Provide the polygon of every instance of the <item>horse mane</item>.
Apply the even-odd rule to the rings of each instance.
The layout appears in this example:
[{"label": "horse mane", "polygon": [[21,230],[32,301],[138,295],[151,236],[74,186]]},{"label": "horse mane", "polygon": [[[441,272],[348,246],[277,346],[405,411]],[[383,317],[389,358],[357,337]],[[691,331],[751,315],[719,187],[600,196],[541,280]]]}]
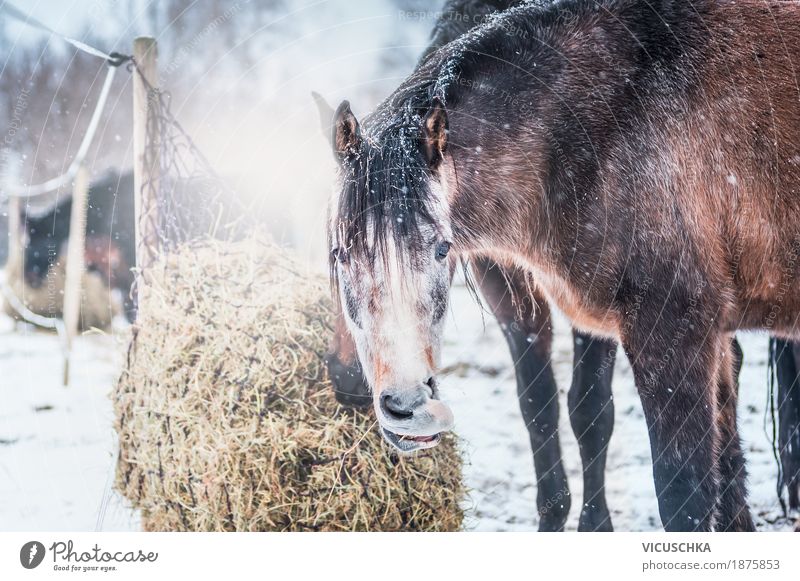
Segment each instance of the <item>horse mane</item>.
[{"label": "horse mane", "polygon": [[[370,265],[378,258],[387,259],[388,243],[391,239],[397,252],[414,252],[409,240],[416,240],[423,223],[434,223],[431,192],[428,184],[431,172],[419,146],[424,117],[436,97],[449,108],[474,87],[474,80],[493,66],[512,60],[519,51],[531,52],[531,38],[538,37],[547,26],[563,18],[559,7],[568,6],[571,15],[588,9],[587,3],[576,0],[547,4],[540,1],[519,2],[507,10],[487,15],[483,24],[427,54],[413,73],[363,121],[361,147],[341,163],[342,188],[332,226],[330,245],[337,252],[363,259]],[[331,274],[335,285],[335,254],[331,254]],[[517,34],[508,34],[512,26]]]},{"label": "horse mane", "polygon": [[386,121],[378,134],[365,132],[359,151],[343,161],[341,169],[342,189],[332,234],[335,238],[331,245],[347,256],[362,258],[371,264],[378,256],[386,260],[391,236],[397,251],[403,251],[408,246],[407,241],[419,232],[422,221],[433,222],[430,190],[428,186],[430,171],[418,145],[421,118],[410,108],[394,118]]},{"label": "horse mane", "polygon": [[[501,12],[524,2],[526,0],[447,0],[441,10],[430,36],[430,43],[419,59],[418,64],[422,64],[429,56],[443,46],[467,32],[476,26],[486,21],[490,15],[496,12]],[[550,0],[537,0],[542,3]]]}]

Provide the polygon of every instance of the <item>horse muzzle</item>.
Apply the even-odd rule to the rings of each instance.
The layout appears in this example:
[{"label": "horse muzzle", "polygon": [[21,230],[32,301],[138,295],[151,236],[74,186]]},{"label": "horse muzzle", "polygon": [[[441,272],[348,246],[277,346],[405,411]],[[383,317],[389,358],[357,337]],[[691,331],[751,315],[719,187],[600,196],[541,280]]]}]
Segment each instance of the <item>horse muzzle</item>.
[{"label": "horse muzzle", "polygon": [[438,399],[438,393],[434,383],[432,379],[413,388],[391,388],[383,390],[376,396],[375,405],[383,435],[387,442],[401,452],[408,453],[434,447],[440,442],[442,433],[452,429],[454,421],[452,412],[446,404]]},{"label": "horse muzzle", "polygon": [[326,357],[326,363],[329,377],[332,383],[337,401],[342,405],[348,407],[362,407],[369,406],[372,402],[372,395],[368,384],[357,362],[349,365],[341,361],[337,355],[333,354]]}]

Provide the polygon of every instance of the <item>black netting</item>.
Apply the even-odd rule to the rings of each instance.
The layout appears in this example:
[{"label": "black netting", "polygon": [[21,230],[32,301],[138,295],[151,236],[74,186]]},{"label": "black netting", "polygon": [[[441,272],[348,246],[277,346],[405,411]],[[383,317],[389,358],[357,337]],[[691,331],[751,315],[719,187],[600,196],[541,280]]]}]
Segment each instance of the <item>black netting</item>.
[{"label": "black netting", "polygon": [[139,226],[144,236],[139,243],[147,248],[137,248],[137,255],[143,249],[152,256],[161,256],[174,250],[181,244],[206,237],[222,240],[237,240],[255,227],[254,213],[237,192],[219,176],[170,110],[170,93],[149,83],[136,64],[132,63],[132,67],[144,83],[148,93],[148,114],[144,166],[156,170],[151,174],[157,176],[141,183],[141,199],[143,204]]}]

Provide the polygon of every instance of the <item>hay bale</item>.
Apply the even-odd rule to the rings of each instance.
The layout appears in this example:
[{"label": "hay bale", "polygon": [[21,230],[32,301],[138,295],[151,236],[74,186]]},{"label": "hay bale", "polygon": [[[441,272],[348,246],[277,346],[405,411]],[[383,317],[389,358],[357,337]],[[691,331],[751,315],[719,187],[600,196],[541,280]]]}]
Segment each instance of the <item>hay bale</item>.
[{"label": "hay bale", "polygon": [[331,331],[332,315],[326,280],[306,275],[286,252],[260,239],[236,243],[205,242],[192,245],[152,269],[139,320],[133,330],[126,364],[113,395],[120,446],[116,488],[142,511],[145,530],[240,531],[339,530],[457,530],[462,522],[461,460],[454,437],[446,437],[440,446],[412,457],[399,457],[383,442],[371,411],[354,411],[337,405],[322,360]]},{"label": "hay bale", "polygon": [[[66,261],[61,255],[50,267],[42,285],[35,289],[26,283],[22,274],[21,261],[10,259],[5,268],[6,281],[17,298],[32,312],[45,317],[63,318],[63,304],[66,275]],[[98,272],[84,272],[82,277],[81,302],[80,307],[79,330],[88,330],[92,328],[106,329],[110,327],[114,316],[121,313],[120,305],[114,301],[110,290]],[[19,314],[7,301],[3,299],[3,311],[14,320],[21,320]]]}]

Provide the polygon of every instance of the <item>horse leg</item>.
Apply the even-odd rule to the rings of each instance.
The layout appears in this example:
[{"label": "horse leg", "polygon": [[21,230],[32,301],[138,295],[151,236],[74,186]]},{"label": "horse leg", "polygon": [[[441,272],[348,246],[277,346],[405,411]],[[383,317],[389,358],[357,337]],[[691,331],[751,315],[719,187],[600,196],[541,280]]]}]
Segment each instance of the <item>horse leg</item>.
[{"label": "horse leg", "polygon": [[723,361],[729,358],[730,364],[722,364],[718,373],[717,390],[717,425],[719,437],[718,448],[718,461],[720,477],[720,490],[715,513],[715,529],[719,531],[754,531],[755,529],[746,500],[746,482],[747,476],[744,457],[739,438],[737,421],[738,376],[742,362],[742,350],[736,339],[731,338],[730,347],[723,355]]},{"label": "horse leg", "polygon": [[[716,385],[721,351],[727,346],[716,333],[685,315],[660,317],[663,302],[656,305],[644,304],[638,318],[627,324],[622,340],[633,369],[635,380],[648,426],[651,448],[655,486],[662,522],[666,531],[710,531],[718,490],[718,475],[714,447],[718,441],[715,421]],[[681,305],[669,311],[684,314],[691,308]],[[665,321],[674,321],[672,333],[668,331]]]},{"label": "horse leg", "polygon": [[614,424],[614,409],[611,386],[616,350],[615,342],[596,338],[574,331],[574,356],[573,377],[568,399],[570,421],[578,442],[583,468],[584,491],[578,531],[613,531],[612,524],[606,501],[604,481],[607,451]]},{"label": "horse leg", "polygon": [[550,362],[552,331],[549,308],[545,300],[531,291],[522,273],[511,269],[506,270],[488,259],[476,259],[473,264],[473,270],[483,295],[500,324],[510,349],[515,368],[519,405],[529,434],[537,478],[537,503],[540,531],[560,531],[564,528],[571,504],[569,488],[562,463],[558,427],[559,412],[558,393]]},{"label": "horse leg", "polygon": [[779,339],[772,339],[772,353],[774,353],[778,391],[778,412],[779,434],[778,440],[782,473],[782,486],[787,488],[789,507],[794,510],[800,509],[800,371],[800,344]]}]

